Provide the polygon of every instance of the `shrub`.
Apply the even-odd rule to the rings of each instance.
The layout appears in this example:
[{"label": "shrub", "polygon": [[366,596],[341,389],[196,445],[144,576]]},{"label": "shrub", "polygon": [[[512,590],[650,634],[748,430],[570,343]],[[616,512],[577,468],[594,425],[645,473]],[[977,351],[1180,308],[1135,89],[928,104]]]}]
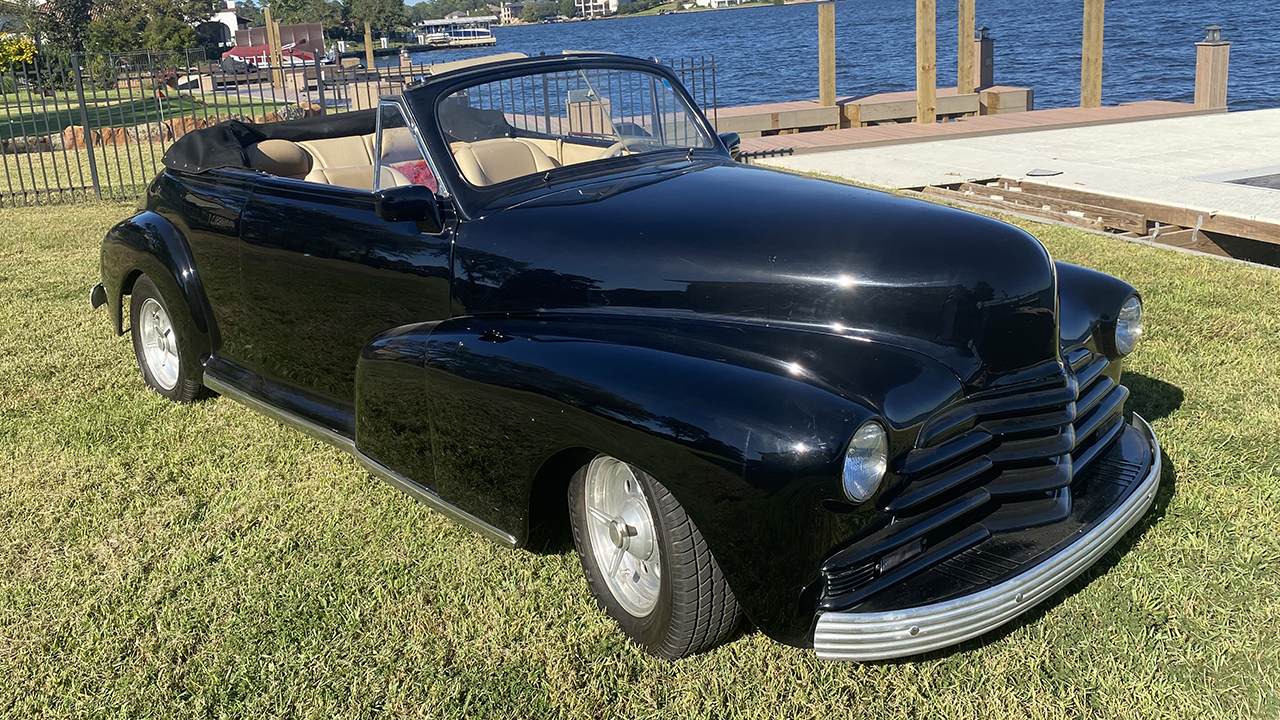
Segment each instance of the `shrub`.
[{"label": "shrub", "polygon": [[15,36],[0,38],[0,69],[7,70],[12,66],[17,67],[31,63],[35,60],[37,53],[36,47],[33,41],[25,37]]}]

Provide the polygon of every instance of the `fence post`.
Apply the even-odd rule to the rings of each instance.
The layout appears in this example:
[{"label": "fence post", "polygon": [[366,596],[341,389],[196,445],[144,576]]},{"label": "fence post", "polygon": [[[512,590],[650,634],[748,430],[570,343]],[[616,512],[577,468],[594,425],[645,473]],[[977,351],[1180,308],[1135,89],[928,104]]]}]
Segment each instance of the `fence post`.
[{"label": "fence post", "polygon": [[716,59],[713,54],[711,57],[711,75],[712,97],[713,120],[713,124],[718,133],[718,101],[716,83]]},{"label": "fence post", "polygon": [[[322,57],[318,52],[314,54],[315,59],[317,90],[321,115],[326,115],[327,113],[324,89]],[[304,74],[304,82],[305,80],[305,72]]]},{"label": "fence post", "polygon": [[101,192],[95,156],[93,151],[92,132],[89,125],[81,68],[81,63],[84,56],[79,53],[73,53],[71,57],[82,124],[84,131],[84,140],[85,148],[88,154],[91,179],[96,199],[101,200]]}]

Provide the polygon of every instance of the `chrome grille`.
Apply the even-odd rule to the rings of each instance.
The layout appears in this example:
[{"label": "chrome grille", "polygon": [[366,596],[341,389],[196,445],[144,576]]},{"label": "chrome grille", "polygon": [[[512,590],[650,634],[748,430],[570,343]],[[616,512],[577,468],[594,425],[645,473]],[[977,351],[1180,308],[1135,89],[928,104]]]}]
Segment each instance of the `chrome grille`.
[{"label": "chrome grille", "polygon": [[[1122,409],[1129,392],[1107,373],[1111,361],[1084,348],[1076,348],[1041,378],[969,396],[937,413],[923,424],[917,444],[895,467],[902,480],[882,506],[893,522],[835,555],[824,568],[827,596],[842,595],[845,602],[856,602],[921,569],[954,559],[996,533],[1015,531],[1060,521],[1072,511],[1071,483],[1123,430]],[[877,559],[916,542],[921,552],[892,568],[882,568]],[[959,572],[961,564],[976,572],[968,560],[946,566]]]}]

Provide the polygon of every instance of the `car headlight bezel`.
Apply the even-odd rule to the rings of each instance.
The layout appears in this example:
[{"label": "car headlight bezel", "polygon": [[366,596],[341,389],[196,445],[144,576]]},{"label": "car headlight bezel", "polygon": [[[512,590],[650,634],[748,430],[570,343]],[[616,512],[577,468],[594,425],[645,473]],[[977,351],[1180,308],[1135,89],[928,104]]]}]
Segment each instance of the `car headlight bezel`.
[{"label": "car headlight bezel", "polygon": [[1112,342],[1113,348],[1119,357],[1124,357],[1132,353],[1144,334],[1143,319],[1143,304],[1140,297],[1135,294],[1127,297],[1117,314]]},{"label": "car headlight bezel", "polygon": [[847,498],[852,502],[861,504],[873,497],[881,485],[887,471],[888,463],[888,436],[882,424],[875,420],[868,420],[859,426],[846,447],[842,469],[842,487]]}]

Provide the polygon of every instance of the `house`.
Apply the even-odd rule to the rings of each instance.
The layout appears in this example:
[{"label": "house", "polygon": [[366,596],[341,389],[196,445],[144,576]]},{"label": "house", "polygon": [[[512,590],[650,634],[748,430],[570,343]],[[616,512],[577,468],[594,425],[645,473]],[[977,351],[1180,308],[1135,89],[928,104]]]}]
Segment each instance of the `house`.
[{"label": "house", "polygon": [[225,0],[224,8],[211,16],[207,21],[196,26],[196,30],[202,39],[219,47],[230,47],[234,45],[237,31],[247,28],[251,25],[251,20],[238,15],[236,11],[236,0]]},{"label": "house", "polygon": [[629,4],[631,0],[575,0],[575,4],[578,10],[580,16],[587,18],[596,17],[601,17],[616,14],[621,6]]},{"label": "house", "polygon": [[517,2],[506,2],[502,3],[498,13],[497,12],[501,24],[510,24],[519,19],[526,3],[522,1]]},{"label": "house", "polygon": [[510,24],[520,20],[522,14],[525,8],[530,5],[557,2],[559,0],[517,0],[513,2],[503,3],[498,16],[502,24]]}]

